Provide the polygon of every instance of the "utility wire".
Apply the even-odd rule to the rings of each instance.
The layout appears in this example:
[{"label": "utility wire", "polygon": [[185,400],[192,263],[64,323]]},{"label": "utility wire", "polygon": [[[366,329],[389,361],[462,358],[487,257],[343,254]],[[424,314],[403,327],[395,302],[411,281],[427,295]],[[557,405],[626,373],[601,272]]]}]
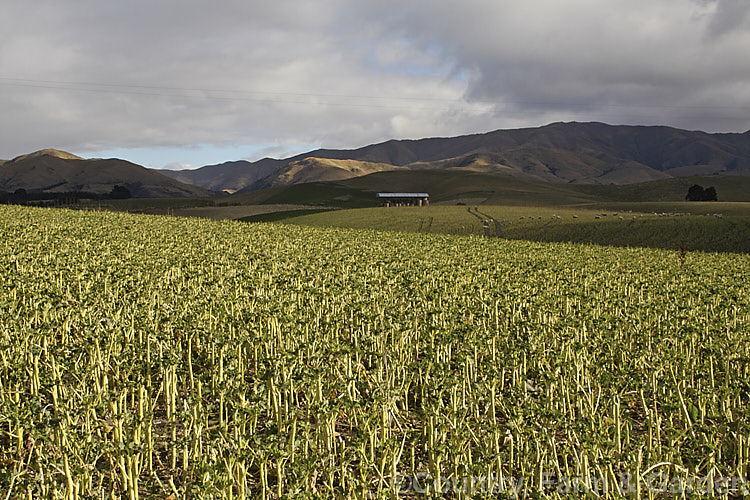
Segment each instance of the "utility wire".
[{"label": "utility wire", "polygon": [[[465,106],[530,106],[559,108],[572,107],[622,108],[628,109],[643,108],[701,110],[750,110],[750,106],[734,105],[680,105],[658,104],[630,104],[579,102],[505,100],[474,98],[455,99],[424,96],[384,96],[325,93],[311,93],[280,91],[193,88],[164,86],[68,81],[27,79],[0,77],[0,85],[19,87],[130,95],[140,95],[161,97],[268,103],[383,108],[424,110],[443,109],[445,106],[406,106],[399,104],[388,104],[383,101],[426,102],[441,103],[445,105],[458,104]],[[348,102],[334,101],[330,99],[358,100],[359,102]],[[373,102],[360,102],[366,99]]]},{"label": "utility wire", "polygon": [[[127,85],[81,82],[70,82],[16,79],[0,77],[0,85],[16,87],[117,94],[227,101],[245,101],[263,103],[296,104],[353,107],[362,107],[425,110],[443,109],[445,106],[409,106],[371,102],[351,102],[331,101],[330,98],[343,99],[395,101],[437,102],[479,106],[486,103],[473,103],[458,99],[447,99],[423,97],[412,97],[370,96],[339,94],[321,94],[290,92],[205,89],[135,85]],[[234,95],[215,95],[217,94],[236,94]]]}]

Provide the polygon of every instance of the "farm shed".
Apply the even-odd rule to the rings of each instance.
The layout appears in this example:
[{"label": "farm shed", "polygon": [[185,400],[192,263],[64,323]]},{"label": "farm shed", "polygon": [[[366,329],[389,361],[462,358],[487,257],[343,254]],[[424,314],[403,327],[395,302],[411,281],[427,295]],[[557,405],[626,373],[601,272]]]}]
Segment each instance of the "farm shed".
[{"label": "farm shed", "polygon": [[429,193],[377,193],[376,197],[379,202],[380,206],[425,206],[429,205]]}]

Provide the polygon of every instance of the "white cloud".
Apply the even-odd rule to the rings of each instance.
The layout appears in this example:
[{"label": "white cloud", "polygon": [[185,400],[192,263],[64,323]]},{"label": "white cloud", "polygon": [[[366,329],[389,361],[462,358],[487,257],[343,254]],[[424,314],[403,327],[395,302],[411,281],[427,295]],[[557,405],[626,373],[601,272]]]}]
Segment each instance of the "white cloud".
[{"label": "white cloud", "polygon": [[535,126],[556,120],[599,120],[614,123],[663,124],[712,131],[743,131],[750,128],[750,74],[745,48],[750,46],[749,18],[743,0],[592,0],[462,1],[433,0],[348,2],[340,0],[262,2],[179,0],[115,2],[72,0],[66,2],[10,0],[0,3],[0,18],[9,19],[0,42],[0,159],[45,147],[91,151],[118,148],[173,148],[200,144],[231,148],[244,145],[284,152],[310,143],[326,147],[354,147],[390,138],[473,133],[502,127]]}]

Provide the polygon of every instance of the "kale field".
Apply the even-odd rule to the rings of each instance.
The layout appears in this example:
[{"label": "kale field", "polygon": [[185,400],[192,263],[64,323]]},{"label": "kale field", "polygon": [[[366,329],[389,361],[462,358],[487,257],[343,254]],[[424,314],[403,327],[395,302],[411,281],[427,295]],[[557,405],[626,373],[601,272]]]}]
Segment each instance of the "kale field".
[{"label": "kale field", "polygon": [[0,490],[9,498],[408,498],[439,494],[452,498],[553,498],[584,495],[653,498],[668,490],[678,495],[741,493],[750,465],[750,255],[525,241],[469,235],[430,234],[1,206],[0,213]]}]

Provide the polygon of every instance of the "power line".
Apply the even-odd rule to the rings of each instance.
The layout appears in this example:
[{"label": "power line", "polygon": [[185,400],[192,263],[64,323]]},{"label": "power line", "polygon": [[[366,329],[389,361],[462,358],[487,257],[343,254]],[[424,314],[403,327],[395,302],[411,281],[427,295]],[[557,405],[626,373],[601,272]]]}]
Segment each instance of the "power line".
[{"label": "power line", "polygon": [[[423,102],[441,103],[445,105],[458,104],[465,106],[524,106],[562,108],[588,107],[630,109],[635,108],[701,110],[750,110],[750,106],[736,105],[680,105],[658,104],[630,104],[550,101],[498,100],[475,98],[456,99],[425,96],[384,96],[335,93],[306,93],[302,92],[198,88],[72,81],[44,80],[0,77],[0,85],[31,88],[100,93],[228,101],[243,101],[263,103],[293,104],[423,110],[444,109],[444,106],[405,106],[401,104],[388,104],[384,101]],[[334,101],[330,99],[358,100],[358,102],[348,102]],[[364,100],[376,102],[362,102]]]},{"label": "power line", "polygon": [[[443,106],[409,106],[371,102],[337,102],[328,99],[352,99],[363,100],[440,102],[447,104],[479,105],[485,103],[473,103],[458,99],[446,99],[425,97],[371,96],[340,94],[322,94],[274,91],[257,91],[171,87],[82,82],[72,82],[20,79],[0,77],[0,85],[19,87],[84,92],[117,94],[228,101],[245,101],[263,103],[296,104],[333,106],[360,107],[424,110],[443,109]],[[236,94],[234,95],[215,95],[217,94]],[[309,99],[325,99],[319,101]]]},{"label": "power line", "polygon": [[163,86],[103,83],[72,81],[40,80],[36,80],[0,77],[0,82],[18,82],[18,86],[27,86],[24,84],[73,85],[114,88],[137,89],[168,91],[238,94],[261,95],[275,95],[305,97],[326,97],[381,100],[439,101],[444,102],[465,102],[461,99],[451,99],[423,96],[411,96],[407,97],[342,94],[309,93],[282,91],[272,91],[237,89],[215,89]]},{"label": "power line", "polygon": [[[624,104],[589,102],[493,100],[489,99],[457,99],[423,96],[386,96],[276,91],[196,88],[72,81],[46,80],[0,77],[0,85],[16,87],[83,92],[187,99],[244,102],[251,102],[263,104],[289,104],[359,108],[375,108],[420,111],[433,111],[437,110],[454,111],[458,104],[462,107],[475,107],[502,106],[507,108],[522,107],[554,108],[547,111],[561,111],[566,108],[603,108],[627,110],[640,109],[663,109],[699,111],[704,110],[750,110],[750,106],[642,104]],[[737,119],[746,117],[712,115],[680,116],[684,119],[694,118],[713,119]],[[503,109],[502,113],[508,115],[522,115],[528,113],[528,109]],[[443,105],[404,105],[409,102],[440,103]],[[387,101],[401,101],[405,104],[386,103]],[[374,102],[361,102],[367,100]]]}]

